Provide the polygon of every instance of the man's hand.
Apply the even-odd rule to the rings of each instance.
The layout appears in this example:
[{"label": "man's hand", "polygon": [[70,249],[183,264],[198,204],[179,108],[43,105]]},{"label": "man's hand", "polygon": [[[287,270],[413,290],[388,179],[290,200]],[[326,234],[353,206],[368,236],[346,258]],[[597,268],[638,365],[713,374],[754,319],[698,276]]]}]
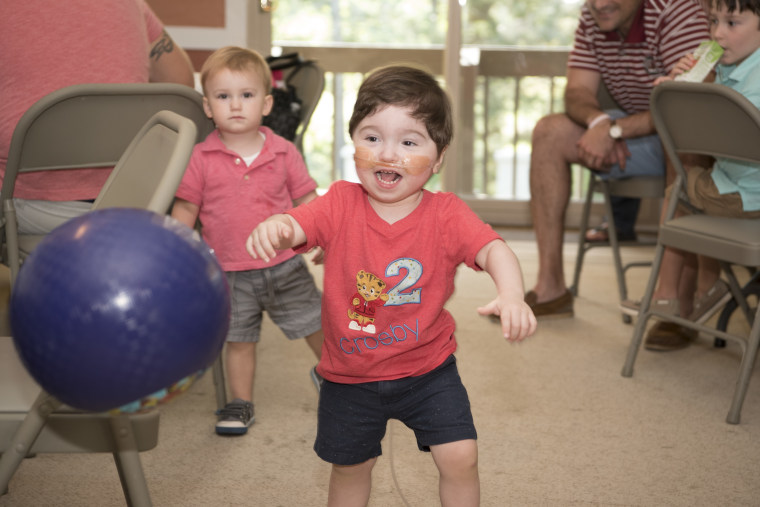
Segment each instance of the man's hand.
[{"label": "man's hand", "polygon": [[579,158],[582,163],[591,169],[603,172],[608,172],[612,166],[616,164],[620,165],[621,169],[625,171],[626,159],[630,157],[630,153],[624,140],[614,140],[609,135],[610,121],[605,121],[600,122],[591,129],[587,130],[580,139],[577,144],[579,152]]}]

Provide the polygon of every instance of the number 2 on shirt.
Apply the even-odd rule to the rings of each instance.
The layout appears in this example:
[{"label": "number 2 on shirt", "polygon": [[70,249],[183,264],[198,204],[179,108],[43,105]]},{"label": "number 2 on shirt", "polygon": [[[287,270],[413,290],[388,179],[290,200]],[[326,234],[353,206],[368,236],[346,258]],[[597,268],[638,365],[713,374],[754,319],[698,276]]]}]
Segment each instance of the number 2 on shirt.
[{"label": "number 2 on shirt", "polygon": [[405,276],[397,284],[387,291],[389,298],[384,306],[411,304],[421,304],[421,288],[416,288],[408,290],[415,285],[420,278],[423,271],[422,265],[418,260],[407,258],[400,258],[390,263],[387,267],[385,273],[385,277],[395,276],[399,276],[402,269],[406,271]]}]

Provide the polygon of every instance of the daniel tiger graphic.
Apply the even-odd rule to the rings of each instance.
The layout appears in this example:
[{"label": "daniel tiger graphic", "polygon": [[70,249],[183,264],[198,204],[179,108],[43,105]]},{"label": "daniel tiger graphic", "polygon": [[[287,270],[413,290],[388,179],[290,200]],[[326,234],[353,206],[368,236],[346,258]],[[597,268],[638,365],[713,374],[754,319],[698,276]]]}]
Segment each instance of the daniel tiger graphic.
[{"label": "daniel tiger graphic", "polygon": [[374,324],[376,307],[382,306],[389,298],[388,294],[381,292],[386,288],[386,283],[374,274],[360,270],[357,274],[356,278],[357,292],[351,297],[351,307],[348,311],[348,316],[350,320],[348,328],[352,330],[360,330],[368,333],[375,334],[376,330]]}]

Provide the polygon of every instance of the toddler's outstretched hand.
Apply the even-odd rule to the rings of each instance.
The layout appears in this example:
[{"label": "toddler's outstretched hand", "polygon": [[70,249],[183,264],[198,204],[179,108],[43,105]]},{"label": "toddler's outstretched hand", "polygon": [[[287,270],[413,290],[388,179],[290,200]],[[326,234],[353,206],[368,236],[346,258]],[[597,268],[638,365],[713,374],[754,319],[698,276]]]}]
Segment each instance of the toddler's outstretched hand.
[{"label": "toddler's outstretched hand", "polygon": [[477,309],[478,313],[482,315],[496,315],[500,317],[503,334],[506,339],[511,342],[517,342],[521,341],[535,332],[537,325],[536,319],[529,305],[522,300],[516,301],[503,301],[498,297],[486,305]]},{"label": "toddler's outstretched hand", "polygon": [[246,249],[251,256],[256,259],[261,259],[268,262],[277,254],[276,250],[290,247],[294,232],[292,225],[286,221],[280,220],[275,216],[268,219],[258,225],[251,233],[246,242]]}]

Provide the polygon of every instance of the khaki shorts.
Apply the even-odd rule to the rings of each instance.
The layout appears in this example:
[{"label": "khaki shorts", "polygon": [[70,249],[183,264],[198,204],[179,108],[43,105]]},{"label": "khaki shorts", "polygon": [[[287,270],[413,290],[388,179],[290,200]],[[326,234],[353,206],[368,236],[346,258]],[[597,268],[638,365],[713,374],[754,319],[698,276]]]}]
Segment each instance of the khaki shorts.
[{"label": "khaki shorts", "polygon": [[[693,166],[687,168],[687,177],[686,188],[690,203],[695,207],[707,214],[731,218],[760,218],[760,210],[750,211],[744,211],[741,195],[737,192],[720,194],[711,176],[712,169],[706,169],[702,167]],[[671,192],[672,186],[667,189],[667,197]],[[689,213],[688,209],[682,208],[682,212]]]}]

